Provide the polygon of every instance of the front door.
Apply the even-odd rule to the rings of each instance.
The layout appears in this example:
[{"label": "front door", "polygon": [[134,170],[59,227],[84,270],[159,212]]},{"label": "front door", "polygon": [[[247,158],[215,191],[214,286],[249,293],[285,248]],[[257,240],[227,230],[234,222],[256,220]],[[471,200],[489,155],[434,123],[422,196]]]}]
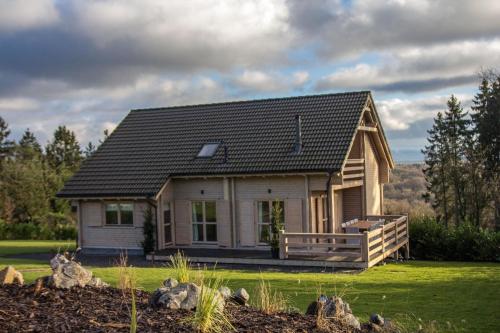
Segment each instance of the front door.
[{"label": "front door", "polygon": [[326,193],[312,194],[311,210],[312,212],[311,216],[312,226],[311,230],[315,233],[329,233],[327,221],[328,220],[327,211],[327,197]]},{"label": "front door", "polygon": [[170,202],[166,202],[164,203],[163,212],[164,234],[164,242],[165,246],[168,246],[172,244],[172,226],[171,207]]}]

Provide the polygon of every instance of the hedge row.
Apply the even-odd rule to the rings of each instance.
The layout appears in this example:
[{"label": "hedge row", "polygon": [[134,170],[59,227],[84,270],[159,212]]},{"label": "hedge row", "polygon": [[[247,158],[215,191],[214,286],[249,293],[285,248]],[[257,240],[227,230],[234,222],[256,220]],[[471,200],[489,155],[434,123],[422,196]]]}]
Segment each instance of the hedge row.
[{"label": "hedge row", "polygon": [[73,240],[77,238],[77,229],[75,225],[67,223],[58,223],[50,225],[48,224],[23,223],[9,224],[1,220],[0,221],[0,240],[12,240],[21,239],[25,240],[29,239],[36,240]]},{"label": "hedge row", "polygon": [[442,224],[437,222],[434,218],[425,217],[418,220],[411,221],[410,226],[410,242],[411,256],[417,259],[434,260],[475,261],[500,261],[500,233],[486,229],[479,229],[469,224],[464,224],[457,227],[447,228]]}]

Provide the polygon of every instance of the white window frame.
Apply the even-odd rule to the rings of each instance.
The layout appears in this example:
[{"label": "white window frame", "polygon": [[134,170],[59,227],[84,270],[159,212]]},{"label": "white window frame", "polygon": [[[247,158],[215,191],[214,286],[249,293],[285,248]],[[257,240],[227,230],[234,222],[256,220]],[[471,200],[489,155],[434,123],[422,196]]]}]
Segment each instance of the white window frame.
[{"label": "white window frame", "polygon": [[[216,200],[192,200],[191,203],[191,208],[192,240],[193,244],[218,244],[217,223]],[[215,207],[215,222],[207,222],[206,217],[206,203],[208,202],[213,203]],[[193,211],[195,203],[202,203],[202,221],[195,221]],[[214,225],[216,229],[216,241],[207,241],[207,225]],[[203,233],[203,240],[194,240],[194,225],[202,225]]]},{"label": "white window frame", "polygon": [[[260,228],[266,225],[269,229],[269,236],[271,239],[272,231],[272,215],[273,205],[276,200],[282,203],[283,210],[282,214],[284,223],[285,225],[285,200],[277,198],[279,199],[269,199],[257,200],[256,203],[257,226],[256,231],[256,240],[258,245],[268,246],[270,244],[267,242],[262,242],[260,239]],[[261,202],[268,202],[269,208],[269,222],[262,222],[260,217],[264,215],[259,213],[259,207]]]},{"label": "white window frame", "polygon": [[[134,214],[134,203],[132,202],[118,202],[112,201],[114,202],[106,202],[103,204],[104,208],[104,226],[111,227],[134,227],[135,223]],[[132,223],[130,224],[124,224],[122,223],[121,214],[122,209],[121,208],[122,205],[131,205],[132,207]],[[118,208],[117,213],[117,224],[108,224],[107,221],[107,206],[110,205],[114,205],[112,204],[116,204]]]}]

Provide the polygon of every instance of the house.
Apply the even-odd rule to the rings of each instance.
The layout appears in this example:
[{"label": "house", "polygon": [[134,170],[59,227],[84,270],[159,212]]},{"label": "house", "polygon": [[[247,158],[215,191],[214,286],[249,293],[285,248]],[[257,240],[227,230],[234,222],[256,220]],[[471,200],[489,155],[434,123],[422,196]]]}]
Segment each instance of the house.
[{"label": "house", "polygon": [[[78,208],[79,246],[88,253],[118,250],[141,251],[143,212],[149,206],[155,211],[157,250],[173,248],[268,249],[270,234],[270,212],[275,204],[283,208],[285,229],[287,234],[338,235],[345,233],[344,222],[361,220],[392,221],[383,216],[383,185],[389,181],[389,174],[394,164],[370,91],[354,92],[147,109],[132,110],[110,136],[65,185],[57,196],[71,199]],[[319,244],[323,242],[348,244],[353,242],[336,239],[322,240],[313,236],[305,242]]]}]

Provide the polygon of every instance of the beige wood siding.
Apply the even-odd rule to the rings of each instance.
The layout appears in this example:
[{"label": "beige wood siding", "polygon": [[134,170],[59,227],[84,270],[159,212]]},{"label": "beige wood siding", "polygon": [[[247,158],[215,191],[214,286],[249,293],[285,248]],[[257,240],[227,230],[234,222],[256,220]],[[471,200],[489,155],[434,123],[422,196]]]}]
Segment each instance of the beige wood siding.
[{"label": "beige wood siding", "polygon": [[192,236],[191,235],[191,205],[189,200],[175,200],[175,222],[175,235],[176,245],[191,245]]},{"label": "beige wood siding", "polygon": [[82,201],[80,207],[81,211],[82,241],[81,247],[86,248],[103,248],[126,249],[141,249],[141,243],[143,239],[143,209],[147,207],[147,202],[135,202],[133,215],[134,217],[134,226],[106,226],[104,220],[104,207],[105,201],[84,202]]},{"label": "beige wood siding", "polygon": [[343,220],[343,198],[342,191],[334,191],[334,220],[335,226],[334,228],[335,232],[341,232],[342,230],[341,225],[344,221]]},{"label": "beige wood siding", "polygon": [[312,191],[326,191],[327,186],[328,178],[327,176],[310,176],[309,179],[309,190]]},{"label": "beige wood siding", "polygon": [[207,179],[175,179],[173,182],[173,188],[174,196],[176,200],[217,200],[224,199],[223,180],[222,178],[211,178]]},{"label": "beige wood siding", "polygon": [[381,200],[380,195],[381,194],[379,178],[379,164],[378,159],[376,155],[376,149],[368,135],[365,135],[365,161],[366,203],[366,211],[367,215],[380,215]]},{"label": "beige wood siding", "polygon": [[302,232],[302,199],[285,199],[285,230],[288,232]]},{"label": "beige wood siding", "polygon": [[227,200],[218,200],[216,203],[217,225],[217,235],[218,245],[222,247],[231,247],[231,229],[230,206],[230,202]]},{"label": "beige wood siding", "polygon": [[104,224],[103,221],[102,202],[82,202],[80,208],[81,206],[82,214],[83,226],[101,226]]},{"label": "beige wood siding", "polygon": [[254,215],[255,207],[253,200],[239,200],[237,203],[238,220],[240,223],[239,228],[239,232],[240,246],[246,247],[247,246],[256,246],[256,238],[255,219]]},{"label": "beige wood siding", "polygon": [[349,159],[357,159],[361,158],[361,137],[360,133],[357,133],[354,142],[353,140],[353,144],[349,153]]},{"label": "beige wood siding", "polygon": [[343,198],[342,199],[343,218],[343,222],[356,218],[361,218],[363,214],[362,213],[362,187],[354,187],[350,188],[344,189],[342,191]]}]

